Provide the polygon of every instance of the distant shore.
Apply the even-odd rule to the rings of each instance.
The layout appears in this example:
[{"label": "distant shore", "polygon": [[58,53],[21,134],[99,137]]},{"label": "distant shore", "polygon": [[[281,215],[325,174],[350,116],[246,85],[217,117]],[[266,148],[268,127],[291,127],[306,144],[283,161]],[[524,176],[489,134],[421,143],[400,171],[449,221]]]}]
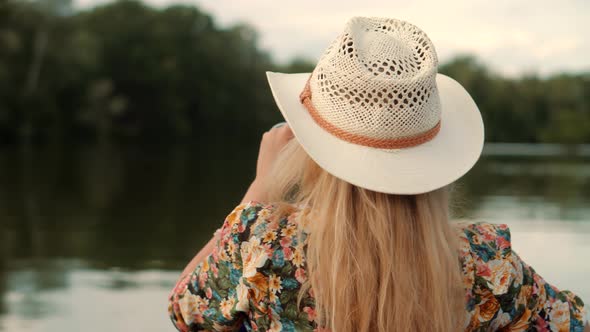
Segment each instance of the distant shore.
[{"label": "distant shore", "polygon": [[556,157],[560,156],[575,157],[590,157],[590,144],[577,144],[569,145],[565,144],[531,143],[486,143],[483,151],[483,155],[490,156],[509,156],[532,157]]}]

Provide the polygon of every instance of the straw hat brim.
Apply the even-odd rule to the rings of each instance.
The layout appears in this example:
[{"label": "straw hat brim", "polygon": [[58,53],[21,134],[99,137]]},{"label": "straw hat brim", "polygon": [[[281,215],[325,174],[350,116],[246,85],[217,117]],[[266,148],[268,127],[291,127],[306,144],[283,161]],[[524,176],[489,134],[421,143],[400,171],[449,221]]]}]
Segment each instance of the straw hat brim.
[{"label": "straw hat brim", "polygon": [[428,192],[445,186],[457,180],[472,168],[480,156],[484,142],[484,128],[482,118],[475,103],[467,91],[458,82],[447,76],[438,73],[436,79],[442,108],[440,132],[431,140],[418,146],[390,151],[353,144],[338,138],[325,130],[316,123],[300,101],[299,96],[311,73],[290,74],[267,72],[267,76],[275,101],[298,141],[313,160],[322,168],[333,175],[356,186],[379,192],[394,194],[416,194]]}]

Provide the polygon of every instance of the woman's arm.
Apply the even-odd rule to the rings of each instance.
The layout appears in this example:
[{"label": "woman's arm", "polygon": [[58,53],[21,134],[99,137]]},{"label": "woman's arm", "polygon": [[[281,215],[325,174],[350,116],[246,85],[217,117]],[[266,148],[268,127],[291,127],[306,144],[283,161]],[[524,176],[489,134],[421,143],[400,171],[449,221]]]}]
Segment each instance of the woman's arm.
[{"label": "woman's arm", "polygon": [[[274,161],[284,146],[293,136],[292,132],[288,125],[273,128],[263,134],[258,157],[255,180],[250,185],[240,204],[252,201],[262,202],[266,200],[262,185],[263,181],[267,176]],[[194,257],[185,268],[181,275],[180,280],[185,276],[195,270],[198,264],[213,252],[217,240],[214,236]]]},{"label": "woman's arm", "polygon": [[254,180],[250,185],[240,204],[242,204],[251,201],[255,201],[262,202],[266,200],[263,190],[263,188],[262,183],[258,180]]},{"label": "woman's arm", "polygon": [[257,163],[255,180],[253,181],[243,199],[242,198],[242,203],[250,201],[254,201],[263,202],[267,199],[264,191],[263,184],[271,170],[273,164],[283,147],[294,137],[289,125],[284,125],[280,127],[273,127],[271,130],[264,133],[261,140]]},{"label": "woman's arm", "polygon": [[[188,274],[195,270],[198,264],[204,260],[208,256],[212,253],[214,248],[217,241],[216,237],[214,235],[208,242],[197,254],[189,263],[185,268],[182,273],[180,279],[182,279]],[[251,201],[263,201],[264,195],[261,189],[262,187],[260,183],[256,180],[254,180],[249,187],[240,204],[242,204]]]},{"label": "woman's arm", "polygon": [[189,263],[182,272],[180,276],[179,281],[183,279],[186,275],[192,273],[196,269],[197,265],[201,262],[208,256],[212,253],[216,243],[216,239],[214,235],[209,241],[197,254]]}]

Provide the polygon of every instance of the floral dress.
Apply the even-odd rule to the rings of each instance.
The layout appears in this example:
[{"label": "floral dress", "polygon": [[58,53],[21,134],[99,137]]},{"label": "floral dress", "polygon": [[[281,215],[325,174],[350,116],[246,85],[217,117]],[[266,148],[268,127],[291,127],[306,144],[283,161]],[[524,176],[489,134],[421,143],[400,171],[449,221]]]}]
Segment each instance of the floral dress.
[{"label": "floral dress", "polygon": [[[221,228],[215,233],[217,244],[213,252],[188,275],[183,276],[171,292],[168,311],[174,326],[180,331],[234,331],[242,329],[249,331],[318,331],[315,308],[312,290],[307,292],[298,307],[297,299],[301,285],[308,279],[305,261],[305,232],[300,232],[296,220],[297,215],[306,211],[295,206],[289,213],[279,216],[275,212],[277,205],[252,201],[238,206],[229,214]],[[460,241],[459,255],[466,294],[465,299],[466,331],[583,331],[585,322],[584,304],[580,298],[568,291],[561,291],[546,282],[511,249],[509,228],[505,225],[477,223],[457,226]]]}]

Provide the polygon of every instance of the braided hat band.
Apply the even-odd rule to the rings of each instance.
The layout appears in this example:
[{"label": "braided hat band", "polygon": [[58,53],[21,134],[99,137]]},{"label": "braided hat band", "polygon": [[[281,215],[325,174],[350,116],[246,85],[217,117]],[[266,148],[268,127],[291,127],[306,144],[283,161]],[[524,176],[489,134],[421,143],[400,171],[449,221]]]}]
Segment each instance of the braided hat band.
[{"label": "braided hat band", "polygon": [[352,143],[375,148],[388,149],[398,149],[411,147],[419,145],[429,141],[437,135],[440,130],[441,123],[440,121],[432,128],[423,133],[408,137],[393,139],[381,139],[368,137],[348,132],[337,127],[324,119],[315,108],[313,105],[311,91],[308,80],[303,91],[300,93],[300,100],[316,123],[321,127],[333,135],[341,139]]}]

